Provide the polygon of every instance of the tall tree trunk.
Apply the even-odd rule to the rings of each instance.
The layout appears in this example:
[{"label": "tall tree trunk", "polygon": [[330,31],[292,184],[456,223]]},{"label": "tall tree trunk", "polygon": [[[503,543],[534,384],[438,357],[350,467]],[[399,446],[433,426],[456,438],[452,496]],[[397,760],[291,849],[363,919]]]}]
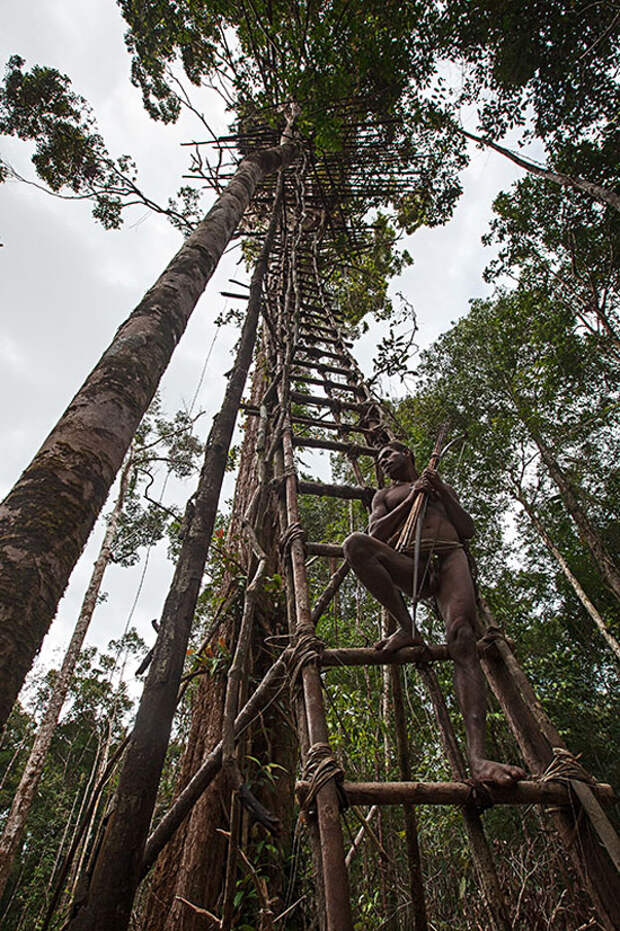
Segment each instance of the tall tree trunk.
[{"label": "tall tree trunk", "polygon": [[129,923],[134,894],[139,883],[143,853],[169,739],[190,632],[215,522],[220,493],[238,410],[252,359],[261,305],[263,280],[278,221],[281,185],[278,185],[270,225],[252,277],[247,312],[240,339],[235,364],[231,372],[223,403],[211,429],[197,490],[186,511],[186,533],[162,615],[160,629],[119,781],[112,814],[95,863],[86,900],[68,926],[73,931],[104,931],[112,927],[120,931]]},{"label": "tall tree trunk", "polygon": [[36,793],[49,747],[62,709],[81,649],[95,609],[104,574],[110,559],[111,548],[122,509],[132,467],[131,455],[122,472],[120,488],[84,598],[76,626],[73,633],[48,705],[37,733],[11,807],[0,841],[0,898],[3,892],[10,873],[15,855],[19,847],[32,802]]},{"label": "tall tree trunk", "polygon": [[538,432],[529,427],[533,439],[547,468],[552,479],[556,485],[566,508],[577,528],[580,538],[590,551],[604,579],[615,596],[620,600],[620,571],[609,553],[599,532],[592,524],[568,478],[554,456],[551,450]]},{"label": "tall tree trunk", "polygon": [[111,344],[0,508],[0,728],[4,725],[14,701],[51,622],[70,575],[88,537],[138,425],[149,404],[195,306],[262,178],[291,161],[297,150],[295,143],[283,140],[282,145],[246,156],[225,190],[115,336]]},{"label": "tall tree trunk", "polygon": [[576,178],[553,170],[537,164],[486,138],[471,133],[459,127],[458,131],[467,138],[479,144],[484,145],[503,155],[514,163],[531,173],[563,187],[568,187],[586,194],[598,202],[612,207],[620,211],[620,197],[612,191],[602,186],[582,178]]},{"label": "tall tree trunk", "polygon": [[516,489],[516,496],[545,545],[560,567],[563,573],[591,619],[602,635],[615,657],[617,664],[620,663],[620,642],[611,634],[598,610],[589,598],[564,557],[547,532],[542,523],[534,511],[530,503],[525,497],[521,489]]},{"label": "tall tree trunk", "polygon": [[[224,812],[228,809],[230,798],[224,773],[220,773],[195,804],[190,815],[161,853],[155,867],[153,880],[141,923],[143,931],[187,931],[202,930],[205,922],[176,896],[216,913],[225,875],[227,842],[217,828],[229,829]],[[202,676],[193,704],[191,728],[181,768],[178,790],[182,790],[221,737],[226,678],[218,674]],[[253,494],[256,480],[255,448],[259,422],[249,417],[244,434],[228,538],[231,542],[240,535],[242,517]],[[233,642],[236,620],[235,611],[228,610],[219,633],[229,645]],[[251,403],[258,404],[264,391],[264,373],[257,364],[250,397]]]}]

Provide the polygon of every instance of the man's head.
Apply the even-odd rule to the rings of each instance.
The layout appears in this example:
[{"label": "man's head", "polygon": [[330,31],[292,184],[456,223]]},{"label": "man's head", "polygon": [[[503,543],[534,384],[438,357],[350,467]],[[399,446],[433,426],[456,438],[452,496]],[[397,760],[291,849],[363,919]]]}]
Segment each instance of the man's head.
[{"label": "man's head", "polygon": [[391,478],[403,481],[413,478],[415,473],[415,462],[413,452],[402,442],[395,440],[383,446],[378,455],[378,463],[382,470]]}]

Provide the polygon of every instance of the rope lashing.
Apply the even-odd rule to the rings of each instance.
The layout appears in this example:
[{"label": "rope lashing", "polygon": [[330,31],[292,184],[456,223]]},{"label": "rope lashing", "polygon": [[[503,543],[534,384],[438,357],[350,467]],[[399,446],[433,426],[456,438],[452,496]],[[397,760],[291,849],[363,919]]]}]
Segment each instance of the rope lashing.
[{"label": "rope lashing", "polygon": [[292,468],[283,471],[280,476],[272,478],[269,483],[270,489],[275,492],[276,495],[282,495],[285,493],[286,485],[286,481],[288,477],[292,476],[296,478],[297,476],[296,470]]},{"label": "rope lashing", "polygon": [[490,650],[498,641],[506,639],[503,630],[503,629],[495,625],[491,625],[486,630],[483,636],[478,642],[478,647],[483,651]]},{"label": "rope lashing", "polygon": [[484,783],[477,782],[470,778],[465,780],[466,783],[470,788],[467,804],[473,808],[480,814],[492,807],[494,803],[487,787]]},{"label": "rope lashing", "polygon": [[575,780],[591,784],[595,784],[595,780],[581,765],[578,761],[580,755],[576,756],[566,749],[561,747],[553,747],[553,757],[547,768],[540,778],[540,782],[557,781],[563,783],[568,786]]},{"label": "rope lashing", "polygon": [[305,548],[306,534],[300,522],[296,521],[288,526],[283,534],[279,545],[281,553],[284,555],[288,553],[294,541],[300,539]]},{"label": "rope lashing", "polygon": [[287,663],[291,688],[292,693],[297,689],[302,669],[310,663],[318,663],[321,654],[325,648],[325,644],[316,634],[312,625],[307,625],[298,632],[295,644],[287,658]]},{"label": "rope lashing", "polygon": [[344,771],[332,754],[331,748],[328,743],[316,742],[309,748],[303,772],[303,780],[309,782],[308,790],[302,802],[302,809],[308,813],[314,806],[314,802],[318,793],[330,780],[334,778],[339,798],[341,811],[348,808],[348,802],[342,784],[344,780]]},{"label": "rope lashing", "polygon": [[[571,804],[577,801],[588,818],[592,827],[598,836],[598,840],[615,866],[620,872],[620,841],[614,828],[589,787],[597,783],[578,761],[579,757],[562,747],[553,747],[553,758],[541,778],[540,782],[557,781],[565,784],[571,793]],[[574,836],[577,837],[577,823],[575,823]]]}]

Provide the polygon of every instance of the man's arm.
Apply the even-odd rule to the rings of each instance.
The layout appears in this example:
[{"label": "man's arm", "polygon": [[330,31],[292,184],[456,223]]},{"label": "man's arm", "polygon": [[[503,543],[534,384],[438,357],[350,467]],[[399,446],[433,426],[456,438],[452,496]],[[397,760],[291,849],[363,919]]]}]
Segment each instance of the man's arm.
[{"label": "man's arm", "polygon": [[388,511],[385,502],[386,489],[380,489],[373,498],[369,523],[369,535],[385,542],[402,526],[420,489],[414,486],[404,500],[392,510]]},{"label": "man's arm", "polygon": [[424,475],[428,475],[429,484],[444,506],[448,518],[462,540],[469,540],[475,534],[475,525],[470,515],[461,505],[453,488],[442,481],[437,472],[433,470],[425,470]]}]

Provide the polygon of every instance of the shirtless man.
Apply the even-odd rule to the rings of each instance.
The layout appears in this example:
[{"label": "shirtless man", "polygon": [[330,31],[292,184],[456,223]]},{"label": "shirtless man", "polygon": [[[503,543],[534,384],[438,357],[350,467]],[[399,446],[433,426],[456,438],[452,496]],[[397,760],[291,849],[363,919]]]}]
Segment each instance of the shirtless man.
[{"label": "shirtless man", "polygon": [[[350,535],[343,543],[345,555],[354,572],[366,588],[388,611],[399,626],[395,633],[376,644],[376,649],[392,653],[406,646],[422,645],[423,640],[413,627],[402,593],[412,596],[414,561],[412,552],[399,552],[394,549],[395,542],[417,494],[424,491],[430,496],[422,527],[418,598],[436,597],[446,628],[449,654],[454,663],[455,692],[464,718],[472,778],[477,781],[506,786],[527,776],[520,767],[490,761],[485,758],[486,704],[485,685],[477,654],[474,621],[476,608],[474,587],[462,542],[474,536],[473,520],[459,503],[455,493],[433,470],[425,469],[420,477],[417,472],[412,452],[403,444],[395,441],[381,448],[377,462],[393,482],[388,488],[380,489],[373,498],[368,534],[357,532]],[[432,565],[434,553],[438,567]]]}]

